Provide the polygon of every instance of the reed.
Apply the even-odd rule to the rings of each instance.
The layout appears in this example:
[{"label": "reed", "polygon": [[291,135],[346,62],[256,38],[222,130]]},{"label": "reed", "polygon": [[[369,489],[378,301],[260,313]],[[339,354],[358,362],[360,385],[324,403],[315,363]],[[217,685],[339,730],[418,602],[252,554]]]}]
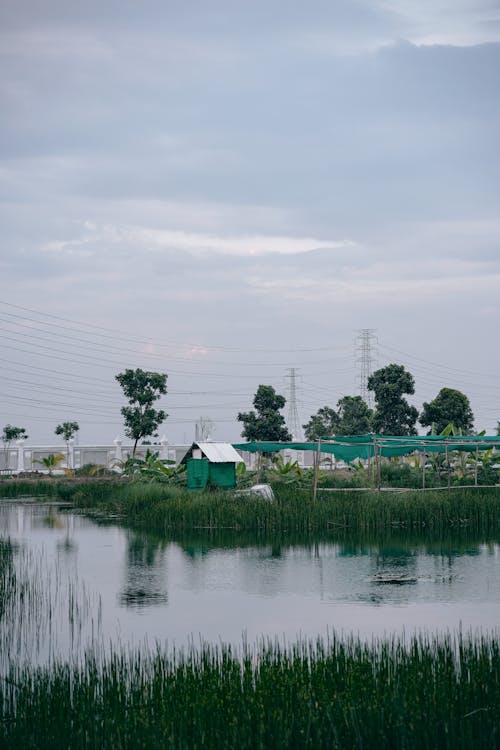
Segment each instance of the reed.
[{"label": "reed", "polygon": [[69,500],[86,511],[103,514],[119,514],[130,524],[138,528],[156,528],[173,531],[193,529],[222,529],[253,532],[271,535],[284,533],[319,534],[336,529],[344,529],[356,533],[372,533],[394,528],[404,531],[424,530],[440,536],[450,529],[466,527],[477,534],[494,534],[500,530],[500,488],[468,488],[437,492],[417,492],[391,493],[363,492],[321,493],[315,503],[309,491],[284,484],[275,484],[276,501],[270,502],[257,498],[237,496],[232,492],[196,493],[166,485],[132,482],[83,485],[57,485],[57,494],[60,499]]},{"label": "reed", "polygon": [[407,642],[395,639],[370,643],[333,637],[328,641],[304,642],[289,646],[270,641],[238,652],[228,646],[204,646],[178,654],[115,651],[107,657],[89,653],[82,664],[57,663],[45,668],[13,667],[0,685],[1,720],[0,745],[6,748],[190,748],[273,748],[451,748],[494,748],[499,746],[500,694],[500,648],[495,637],[472,639],[459,636],[440,639],[421,636]]},{"label": "reed", "polygon": [[35,480],[5,478],[0,478],[0,498],[5,498],[32,497],[51,494],[51,480],[47,479]]},{"label": "reed", "polygon": [[7,539],[0,539],[0,675],[4,675],[13,659],[18,665],[44,659],[48,659],[64,645],[76,654],[100,634],[102,607],[100,599],[89,592],[85,584],[64,567],[60,560],[50,560],[41,552],[31,552]]}]

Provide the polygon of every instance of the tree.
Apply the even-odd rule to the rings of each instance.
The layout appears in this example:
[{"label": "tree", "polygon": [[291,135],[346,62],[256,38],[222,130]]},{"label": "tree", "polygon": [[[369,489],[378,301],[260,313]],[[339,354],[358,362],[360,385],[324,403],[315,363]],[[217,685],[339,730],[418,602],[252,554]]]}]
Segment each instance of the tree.
[{"label": "tree", "polygon": [[138,441],[142,438],[152,436],[157,437],[156,431],[159,426],[168,416],[163,410],[154,410],[153,405],[162,395],[167,393],[166,381],[168,376],[162,373],[146,371],[139,369],[128,369],[114,377],[122,388],[129,405],[121,408],[121,413],[124,417],[125,431],[126,436],[134,440],[133,455],[134,457]]},{"label": "tree", "polygon": [[12,442],[18,440],[26,440],[28,436],[25,428],[22,428],[8,424],[3,428],[2,437],[1,436],[4,448],[4,465],[6,470],[8,471],[8,451]]},{"label": "tree", "polygon": [[241,435],[249,441],[290,441],[292,437],[285,425],[285,418],[280,414],[280,410],[285,406],[286,400],[283,396],[279,395],[272,386],[264,385],[259,385],[253,400],[253,404],[256,410],[245,413],[238,413],[237,420],[245,424]]},{"label": "tree", "polygon": [[463,435],[470,435],[473,431],[474,416],[470,406],[470,402],[466,395],[459,391],[451,388],[442,388],[434,400],[429,403],[423,402],[423,410],[419,418],[420,424],[431,429],[435,424],[435,430],[439,435],[448,424],[452,423],[456,428],[461,430]]},{"label": "tree", "polygon": [[390,364],[373,373],[368,379],[367,384],[368,389],[374,392],[375,396],[376,406],[372,424],[375,431],[382,434],[391,435],[417,435],[415,426],[418,416],[418,410],[409,404],[403,396],[405,394],[413,394],[415,389],[413,376],[401,365],[395,364]]},{"label": "tree", "polygon": [[373,413],[360,395],[355,396],[345,396],[339,400],[337,406],[338,410],[339,424],[337,435],[361,435],[370,432],[372,428]]},{"label": "tree", "polygon": [[55,433],[57,436],[61,436],[66,443],[66,457],[68,468],[69,466],[69,444],[75,435],[79,430],[79,424],[76,422],[64,422],[58,425],[55,429]]},{"label": "tree", "polygon": [[[55,454],[51,453],[48,456],[34,461],[33,463],[39,464],[44,466],[48,471],[49,476],[52,476],[53,471],[58,468],[64,459],[64,455],[60,453]],[[73,474],[67,468],[68,474]]]},{"label": "tree", "polygon": [[497,424],[496,431],[496,435],[500,436],[500,421],[498,421]]},{"label": "tree", "polygon": [[318,410],[316,414],[311,416],[309,422],[303,425],[304,433],[307,440],[314,441],[323,436],[330,436],[337,433],[340,422],[339,416],[333,408],[325,406]]}]

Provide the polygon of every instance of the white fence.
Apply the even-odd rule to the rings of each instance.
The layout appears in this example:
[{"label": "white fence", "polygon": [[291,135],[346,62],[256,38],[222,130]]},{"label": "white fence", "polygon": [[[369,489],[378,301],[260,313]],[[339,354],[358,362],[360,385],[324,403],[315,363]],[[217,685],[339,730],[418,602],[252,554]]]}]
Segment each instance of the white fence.
[{"label": "white fence", "polygon": [[[45,473],[47,470],[41,461],[52,454],[63,454],[65,458],[60,464],[73,470],[89,464],[105,466],[111,468],[133,454],[133,443],[124,444],[117,438],[112,445],[75,445],[72,440],[67,444],[61,443],[42,446],[31,446],[20,440],[6,448],[0,446],[0,473],[5,474],[39,471]],[[152,445],[137,445],[136,456],[144,456],[147,450],[158,452],[160,459],[179,463],[191,445],[170,444],[164,437],[160,443]],[[286,449],[280,452],[284,461],[298,462],[299,466],[306,468],[313,466],[315,454],[311,451],[298,451]],[[248,470],[257,469],[258,454],[239,450]],[[334,467],[331,455],[321,454],[322,466],[326,469]],[[341,465],[337,461],[337,467]]]},{"label": "white fence", "polygon": [[[41,460],[52,454],[63,454],[65,459],[61,464],[70,469],[77,469],[88,464],[96,464],[112,468],[117,462],[122,461],[132,454],[133,444],[124,444],[117,438],[112,445],[75,445],[72,440],[67,444],[58,444],[43,446],[34,446],[26,445],[22,439],[5,448],[0,447],[0,473],[16,473],[46,470]],[[187,451],[190,445],[171,445],[164,439],[157,445],[138,445],[136,452],[136,456],[144,456],[148,448],[153,452],[159,452],[159,459],[173,461],[178,464]]]}]

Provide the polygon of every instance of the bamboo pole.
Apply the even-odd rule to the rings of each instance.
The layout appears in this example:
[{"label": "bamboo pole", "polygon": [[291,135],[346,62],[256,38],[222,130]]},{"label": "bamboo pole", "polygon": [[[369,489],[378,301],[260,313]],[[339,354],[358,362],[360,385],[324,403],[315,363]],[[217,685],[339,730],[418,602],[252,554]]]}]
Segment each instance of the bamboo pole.
[{"label": "bamboo pole", "polygon": [[422,489],[425,489],[426,485],[426,454],[424,449],[423,453],[423,457],[422,478]]},{"label": "bamboo pole", "polygon": [[373,439],[374,455],[376,471],[376,479],[377,491],[380,492],[381,490],[381,480],[380,461],[380,457],[377,448],[377,444],[376,437],[377,436],[373,435]]},{"label": "bamboo pole", "polygon": [[447,437],[446,439],[446,459],[447,463],[448,481],[447,486],[448,484],[448,489],[450,489],[451,483],[451,468],[450,464],[449,447],[449,442]]},{"label": "bamboo pole", "polygon": [[317,490],[319,470],[320,460],[320,455],[321,437],[318,437],[317,451],[315,455],[314,487],[313,492],[313,501],[316,501],[317,497]]},{"label": "bamboo pole", "polygon": [[474,483],[476,487],[478,483],[478,448],[476,445],[475,458],[474,478]]}]

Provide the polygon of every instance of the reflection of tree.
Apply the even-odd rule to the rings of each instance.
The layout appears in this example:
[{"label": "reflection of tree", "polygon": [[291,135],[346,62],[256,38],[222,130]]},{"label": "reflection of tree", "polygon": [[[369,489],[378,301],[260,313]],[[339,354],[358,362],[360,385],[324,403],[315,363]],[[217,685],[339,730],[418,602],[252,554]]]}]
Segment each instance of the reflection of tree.
[{"label": "reflection of tree", "polygon": [[164,604],[168,602],[168,595],[166,583],[166,572],[164,568],[165,550],[162,541],[143,533],[139,534],[131,533],[127,538],[126,563],[125,581],[123,588],[119,594],[119,601],[121,605],[139,609],[157,604]]},{"label": "reflection of tree", "polygon": [[415,550],[411,550],[399,548],[387,547],[381,547],[373,557],[374,564],[377,572],[385,571],[397,573],[408,574],[416,572],[418,556]]}]

